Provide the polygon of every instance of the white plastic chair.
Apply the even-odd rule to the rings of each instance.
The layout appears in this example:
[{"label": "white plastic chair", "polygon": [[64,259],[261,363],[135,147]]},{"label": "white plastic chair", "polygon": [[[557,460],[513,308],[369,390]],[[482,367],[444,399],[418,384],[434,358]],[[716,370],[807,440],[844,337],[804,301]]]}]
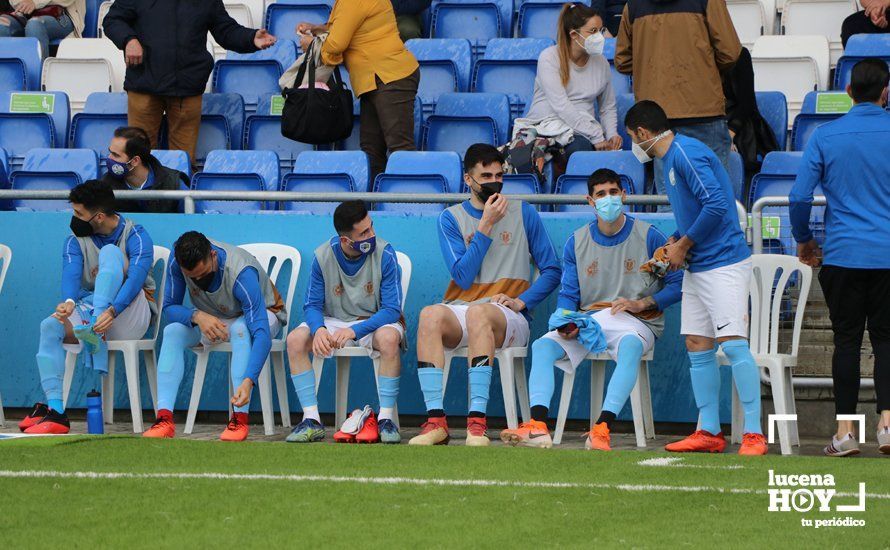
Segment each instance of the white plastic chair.
[{"label": "white plastic chair", "polygon": [[99,5],[97,19],[97,34],[99,38],[104,38],[104,24],[103,26],[104,19],[113,3],[113,0],[106,0]]},{"label": "white plastic chair", "polygon": [[742,44],[750,49],[756,40],[762,35],[773,35],[775,20],[775,11],[774,1],[766,0],[727,0],[727,7],[731,18]]},{"label": "white plastic chair", "polygon": [[762,36],[756,40],[752,52],[752,59],[755,77],[755,91],[780,91],[785,94],[788,104],[788,126],[790,130],[796,115],[800,112],[805,94],[811,91],[828,89],[829,75],[829,45],[826,36]]},{"label": "white plastic chair", "polygon": [[[274,371],[282,423],[284,427],[290,427],[290,413],[287,394],[287,379],[285,371],[284,360],[289,322],[283,324],[279,338],[273,338],[270,354],[258,378],[258,388],[260,395],[265,434],[274,435],[274,418],[271,375],[270,371]],[[284,266],[289,260],[292,267],[285,300],[285,306],[289,318],[301,262],[300,253],[295,248],[277,243],[255,243],[240,245],[242,249],[252,254],[266,271],[274,284]],[[199,404],[208,362],[211,352],[223,352],[231,354],[232,349],[229,341],[205,347],[199,346],[193,349],[197,356],[193,386],[185,429],[186,434],[192,433]],[[230,378],[227,385],[230,398],[232,394],[232,386]]]},{"label": "white plastic chair", "polygon": [[[254,21],[261,21],[254,18],[254,10],[244,2],[240,0],[231,1],[224,0],[224,5],[227,12],[237,23],[247,28],[255,28]],[[226,55],[226,49],[218,44],[212,36],[208,32],[208,40],[214,60],[225,59]]]},{"label": "white plastic chair", "polygon": [[[154,266],[161,262],[162,272],[160,282],[155,291],[155,299],[158,306],[158,312],[152,323],[153,331],[150,337],[137,340],[116,340],[107,342],[109,356],[108,361],[108,374],[102,378],[102,392],[103,416],[105,424],[113,424],[114,398],[114,375],[116,363],[116,352],[122,352],[127,380],[133,428],[134,433],[143,433],[142,405],[139,372],[139,361],[140,353],[144,354],[147,376],[154,409],[157,405],[156,364],[155,346],[161,323],[164,290],[170,253],[169,249],[159,246],[154,246]],[[67,403],[76,364],[77,353],[67,352],[63,384],[63,403]]]},{"label": "white plastic chair", "polygon": [[83,112],[87,97],[94,92],[114,92],[113,75],[113,70],[108,60],[98,59],[65,59],[50,57],[44,60],[42,76],[42,87],[44,91],[49,90],[65,92],[69,98],[72,114]]},{"label": "white plastic chair", "polygon": [[[232,16],[243,25],[249,28],[260,28],[265,27],[265,8],[263,0],[224,0],[227,9]],[[250,15],[251,25],[244,24],[232,11],[230,7],[239,4],[246,7]]]},{"label": "white plastic chair", "polygon": [[[12,257],[12,250],[7,246],[0,243],[0,263],[3,263],[0,266],[0,291],[1,293],[5,279]],[[0,396],[0,427],[5,426],[5,418],[2,403],[2,396]]]},{"label": "white plastic chair", "polygon": [[828,39],[830,47],[830,65],[833,69],[843,52],[843,48],[840,36],[841,24],[845,18],[857,11],[857,4],[851,0],[786,0],[781,19],[783,34],[788,35],[823,35]]},{"label": "white plastic chair", "polygon": [[[333,355],[336,364],[335,423],[338,428],[346,420],[350,369],[352,357],[367,357],[371,354],[367,349],[357,346],[350,346],[335,351]],[[409,288],[412,271],[412,263],[409,257],[401,252],[396,252],[398,264],[401,270],[402,300],[403,304]],[[317,393],[322,374],[325,357],[313,357],[312,367],[315,375]],[[379,380],[380,359],[372,359],[375,381]],[[396,404],[393,417],[394,423],[399,427],[398,409]]]},{"label": "white plastic chair", "polygon": [[[758,366],[768,370],[776,414],[796,414],[792,370],[796,367],[801,328],[812,279],[812,269],[793,256],[769,254],[752,255],[753,272],[750,286],[751,298],[751,309],[749,335],[751,351]],[[779,340],[783,297],[790,278],[795,272],[798,273],[799,294],[794,316],[792,341],[789,353],[779,353]],[[782,455],[791,454],[791,445],[800,445],[797,422],[778,422],[778,433]],[[740,443],[743,430],[744,414],[734,383],[732,388],[732,443]],[[721,350],[718,354],[718,362],[722,365],[731,364]]]},{"label": "white plastic chair", "polygon": [[[651,350],[643,355],[639,368],[637,381],[632,389],[630,397],[636,441],[638,447],[646,448],[646,439],[655,439],[654,422],[650,384],[648,370],[648,362],[653,360],[653,351]],[[600,415],[604,398],[606,363],[612,360],[608,353],[588,354],[584,361],[590,361],[591,371],[590,422],[593,423]],[[573,389],[575,374],[564,373],[560,403],[553,442],[557,445],[561,443]]]}]

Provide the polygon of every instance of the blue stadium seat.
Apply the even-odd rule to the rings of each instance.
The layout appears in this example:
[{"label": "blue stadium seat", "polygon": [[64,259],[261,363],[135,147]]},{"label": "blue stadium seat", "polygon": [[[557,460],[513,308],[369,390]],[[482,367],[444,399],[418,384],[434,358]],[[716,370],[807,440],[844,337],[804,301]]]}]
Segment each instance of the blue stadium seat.
[{"label": "blue stadium seat", "polygon": [[[91,149],[54,149],[38,148],[30,150],[26,155],[22,169],[14,171],[10,177],[11,188],[18,190],[69,190],[87,180],[97,178],[99,174],[98,155]],[[13,200],[13,207],[19,209],[50,211],[66,210],[71,207],[66,200],[21,200]]]},{"label": "blue stadium seat", "polygon": [[448,193],[459,193],[463,188],[463,170],[460,156],[454,152],[428,152],[396,151],[389,157],[385,174],[411,176],[420,175],[424,176],[433,175],[443,176]]},{"label": "blue stadium seat", "polygon": [[[47,102],[41,107],[46,108],[52,107],[51,112],[45,114],[52,119],[53,124],[51,132],[53,140],[52,145],[45,138],[47,129],[43,128],[40,137],[34,136],[13,135],[12,138],[27,140],[30,144],[41,138],[41,145],[31,145],[31,147],[49,147],[62,148],[67,147],[68,143],[70,122],[70,107],[68,97],[64,92],[51,91],[53,92],[0,92],[0,113],[10,114],[15,117],[27,114],[34,114],[20,111],[12,112],[13,103],[12,99],[13,94],[24,95],[37,95],[52,94],[53,98],[52,103]],[[16,151],[26,150],[22,144],[10,149],[7,145],[0,144],[0,146],[5,147],[14,157],[13,164],[20,165],[24,152],[20,156]],[[0,134],[7,131],[0,129]],[[1,136],[0,140],[6,141]]]},{"label": "blue stadium seat", "polygon": [[612,84],[614,93],[617,95],[624,94],[633,94],[632,80],[630,76],[618,72],[613,65],[610,64],[611,68]]},{"label": "blue stadium seat", "polygon": [[846,45],[843,55],[838,61],[834,75],[834,90],[845,90],[850,81],[850,77],[853,66],[858,62],[867,57],[876,57],[884,59],[890,65],[890,34],[858,34],[850,37]]},{"label": "blue stadium seat", "polygon": [[775,151],[767,154],[763,161],[760,172],[761,174],[780,175],[787,175],[796,176],[802,159],[802,152],[791,152]]},{"label": "blue stadium seat", "polygon": [[[571,175],[567,173],[558,178],[555,187],[554,194],[567,194],[588,195],[587,182],[589,175]],[[584,212],[589,214],[593,214],[592,209],[589,205],[555,205],[554,210],[557,212]],[[620,174],[620,179],[621,185],[628,195],[634,195],[633,184],[627,176]],[[625,206],[625,211],[628,211],[631,207]]]},{"label": "blue stadium seat", "polygon": [[[194,175],[192,179],[192,188],[196,190],[274,191],[279,189],[279,165],[277,155],[270,151],[211,151],[207,157],[203,171]],[[196,201],[196,212],[215,212],[230,213],[263,210],[263,201]]]},{"label": "blue stadium seat", "polygon": [[471,89],[474,92],[506,93],[510,99],[512,119],[517,118],[525,113],[532,100],[537,69],[537,60],[542,50],[552,45],[552,40],[540,38],[502,39],[490,39],[484,58],[477,61],[474,68]]},{"label": "blue stadium seat", "polygon": [[293,36],[298,23],[307,22],[315,24],[325,24],[328,20],[334,2],[326,0],[306,0],[298,3],[285,2],[279,1],[268,4],[266,8],[266,29],[272,34],[278,37]]},{"label": "blue stadium seat", "polygon": [[127,98],[125,93],[94,92],[88,96],[83,112],[74,115],[71,125],[71,145],[75,148],[87,148],[96,151],[101,160],[107,157],[108,145],[114,132],[118,127],[127,126]]},{"label": "blue stadium seat", "polygon": [[274,95],[265,95],[259,101],[256,113],[248,116],[245,123],[244,150],[267,150],[275,152],[278,156],[282,174],[292,170],[297,156],[304,151],[312,151],[316,148],[313,145],[294,141],[281,135],[281,116],[277,114],[271,114],[271,99]]},{"label": "blue stadium seat", "polygon": [[330,174],[339,174],[346,175],[352,182],[352,189],[363,192],[370,191],[369,175],[370,171],[367,155],[360,151],[319,151],[301,153],[298,158],[293,173],[307,175]]},{"label": "blue stadium seat", "polygon": [[[350,192],[354,191],[352,180],[345,174],[303,174],[291,173],[284,176],[282,184],[282,191],[335,193],[340,192]],[[287,211],[304,212],[318,214],[331,215],[340,203],[334,202],[282,201],[281,210]]]},{"label": "blue stadium seat", "polygon": [[506,194],[530,194],[532,195],[540,193],[540,184],[536,176],[532,174],[505,174],[504,179],[503,192]]},{"label": "blue stadium seat", "polygon": [[577,175],[587,178],[596,170],[602,168],[608,168],[628,178],[632,185],[633,194],[644,194],[645,180],[645,168],[630,151],[596,151],[594,152],[578,152],[570,156],[566,170],[566,175]]},{"label": "blue stadium seat", "polygon": [[185,151],[173,150],[153,150],[152,155],[159,161],[161,165],[184,173],[191,179],[192,171],[188,155]]},{"label": "blue stadium seat", "polygon": [[803,151],[807,143],[815,130],[822,125],[842,117],[844,113],[817,113],[816,110],[817,99],[820,94],[844,94],[846,97],[846,92],[814,92],[806,93],[802,106],[801,112],[796,116],[792,126],[791,141],[791,147],[792,151]]},{"label": "blue stadium seat", "polygon": [[603,54],[604,57],[609,61],[610,65],[614,65],[614,59],[617,39],[615,38],[609,37],[605,39]]},{"label": "blue stadium seat", "polygon": [[462,156],[468,147],[475,143],[488,143],[497,147],[508,142],[510,129],[510,108],[508,96],[501,94],[479,93],[451,93],[441,95],[434,112],[426,121],[422,149],[428,151],[456,151]]},{"label": "blue stadium seat", "polygon": [[56,146],[54,121],[48,114],[32,113],[0,113],[0,147],[7,151],[10,157],[10,164],[14,169],[22,166],[26,155],[29,151],[38,148],[52,148]]},{"label": "blue stadium seat", "polygon": [[[0,189],[9,189],[9,177],[10,171],[9,158],[7,153],[4,149],[0,148]],[[9,210],[11,207],[11,201],[0,200],[0,210]]]},{"label": "blue stadium seat", "polygon": [[196,151],[196,165],[202,165],[209,152],[215,150],[240,149],[242,145],[244,118],[244,103],[242,97],[238,94],[226,93],[228,94],[203,94],[201,123]]},{"label": "blue stadium seat", "polygon": [[787,101],[783,93],[775,91],[767,92],[755,92],[756,99],[758,110],[773,131],[777,141],[780,151],[786,150],[787,140],[788,114]]},{"label": "blue stadium seat", "polygon": [[407,49],[412,52],[420,64],[421,77],[417,95],[421,98],[426,114],[432,113],[439,96],[443,93],[456,92],[465,92],[469,90],[470,70],[472,63],[472,55],[470,41],[464,38],[413,39],[405,42]]},{"label": "blue stadium seat", "polygon": [[529,38],[546,38],[552,40],[556,40],[556,33],[558,17],[563,5],[563,0],[525,0],[519,2],[518,13],[518,37]]},{"label": "blue stadium seat", "polygon": [[[764,238],[764,253],[796,254],[796,244],[791,231],[789,208],[785,206],[768,206],[763,209],[763,217],[777,217],[779,221],[779,239]],[[750,194],[750,206],[761,198],[770,196],[787,197],[793,187],[796,177],[794,173],[777,174],[761,173],[753,176]],[[817,238],[821,239],[822,227],[824,227],[824,206],[813,207],[811,218],[811,228],[820,234]],[[817,185],[814,191],[814,196],[823,195],[821,186]],[[778,166],[776,171],[789,168],[786,166]]]},{"label": "blue stadium seat", "polygon": [[488,40],[495,38],[512,36],[512,28],[513,0],[433,0],[431,7],[430,36],[434,38],[465,38],[470,40],[473,48],[474,59],[482,58]]},{"label": "blue stadium seat", "polygon": [[216,62],[213,73],[213,91],[217,93],[240,93],[244,99],[246,112],[251,113],[257,110],[259,100],[263,95],[279,93],[280,89],[278,83],[280,77],[296,60],[296,48],[292,40],[280,40],[273,47],[250,54],[239,54],[235,52],[227,52],[225,59]]},{"label": "blue stadium seat", "polygon": [[744,203],[743,196],[745,179],[744,164],[743,160],[740,154],[734,151],[730,151],[729,168],[729,175],[732,186],[736,193],[736,199]]},{"label": "blue stadium seat", "polygon": [[[434,193],[447,193],[447,184],[445,178],[438,174],[416,175],[401,175],[386,173],[381,173],[376,177],[374,192],[407,193],[417,193],[421,194]],[[374,210],[382,211],[413,213],[420,212],[437,212],[442,210],[447,206],[443,203],[375,203]]]},{"label": "blue stadium seat", "polygon": [[617,115],[618,121],[617,128],[619,136],[622,138],[622,149],[630,152],[632,145],[631,137],[627,134],[624,122],[626,115],[629,110],[635,103],[635,96],[631,93],[627,93],[623,94],[616,94]]},{"label": "blue stadium seat", "polygon": [[31,37],[0,38],[0,91],[17,91],[30,90],[35,91],[40,90],[41,84],[42,61],[38,39]]}]

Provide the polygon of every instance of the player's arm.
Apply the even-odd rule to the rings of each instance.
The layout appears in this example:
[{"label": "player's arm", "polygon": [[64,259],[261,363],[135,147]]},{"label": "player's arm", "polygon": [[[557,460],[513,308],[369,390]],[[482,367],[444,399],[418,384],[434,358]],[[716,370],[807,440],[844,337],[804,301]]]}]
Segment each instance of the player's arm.
[{"label": "player's arm", "polygon": [[164,314],[168,322],[174,322],[193,327],[192,318],[196,310],[183,305],[186,287],[185,278],[175,258],[171,258],[167,268],[167,279],[166,286],[164,290]]},{"label": "player's arm", "polygon": [[154,259],[153,242],[150,236],[141,227],[137,225],[128,237],[126,246],[129,263],[125,280],[122,285],[112,303],[115,316],[120,315],[132,302],[139,293],[143,291],[144,284],[153,265]]},{"label": "player's arm", "polygon": [[[646,309],[657,309],[662,312],[668,307],[680,301],[681,296],[683,273],[682,269],[675,271],[669,271],[664,278],[664,285],[662,289],[650,296],[643,299],[646,305]],[[653,226],[650,226],[647,236],[647,252],[650,258],[655,254],[655,251],[665,245],[668,242],[663,233]]]},{"label": "player's arm", "polygon": [[80,297],[81,289],[81,281],[83,269],[83,256],[79,245],[75,237],[70,236],[66,239],[63,249],[63,263],[61,289],[61,298],[63,302],[70,300],[76,301]]},{"label": "player's arm", "polygon": [[824,171],[824,162],[818,129],[815,135],[810,139],[805,149],[800,167],[793,186],[789,194],[789,214],[792,233],[797,243],[805,243],[814,239],[813,234],[810,228],[810,219],[815,187],[821,182]]},{"label": "player's arm", "polygon": [[447,210],[441,213],[438,223],[440,246],[444,259],[452,278],[459,287],[466,290],[472,285],[481,268],[485,256],[492,242],[491,238],[483,233],[478,231],[474,234],[468,247],[465,243],[463,236],[453,215]]},{"label": "player's arm", "polygon": [[527,203],[522,203],[522,213],[527,239],[532,257],[539,271],[539,276],[526,291],[522,293],[519,297],[529,311],[549,296],[552,291],[559,285],[562,271],[553,246],[538,213],[533,206]]},{"label": "player's arm", "polygon": [[695,243],[705,241],[709,235],[713,234],[727,213],[730,206],[713,169],[706,158],[698,157],[689,158],[681,148],[685,160],[680,163],[679,169],[684,180],[701,206],[701,211],[684,236],[678,240],[682,243],[686,238],[689,242],[689,249]]},{"label": "player's arm", "polygon": [[381,306],[379,310],[366,320],[352,327],[356,341],[386,325],[396,323],[400,320],[402,313],[401,276],[395,252],[388,244],[384,251],[381,269],[382,273],[380,293],[381,297]]},{"label": "player's arm", "polygon": [[245,375],[255,385],[271,349],[271,332],[264,297],[260,286],[258,273],[254,267],[246,267],[236,279],[233,290],[233,296],[241,303],[243,315],[251,337],[251,349],[249,355],[247,369]]},{"label": "player's arm", "polygon": [[317,259],[313,258],[309,283],[307,287],[304,303],[304,319],[308,326],[313,336],[324,324],[325,285],[322,271]]},{"label": "player's arm", "polygon": [[576,311],[580,309],[580,286],[577,273],[575,250],[575,240],[574,235],[571,235],[565,244],[564,248],[561,281],[561,286],[558,297],[557,304],[558,308]]}]

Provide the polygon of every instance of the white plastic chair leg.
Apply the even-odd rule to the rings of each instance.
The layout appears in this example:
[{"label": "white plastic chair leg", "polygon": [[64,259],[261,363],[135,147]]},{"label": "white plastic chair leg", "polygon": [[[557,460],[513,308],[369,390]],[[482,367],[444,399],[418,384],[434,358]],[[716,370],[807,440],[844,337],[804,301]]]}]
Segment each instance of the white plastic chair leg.
[{"label": "white plastic chair leg", "polygon": [[[378,394],[379,396],[380,380],[380,359],[378,358],[376,359],[372,359],[372,363],[374,371],[375,378],[375,382],[377,386]],[[396,402],[393,408],[393,422],[398,430],[400,429],[400,425],[398,413],[398,403]]]},{"label": "white plastic chair leg", "polygon": [[[636,444],[638,448],[646,448],[646,438],[644,416],[644,410],[643,401],[641,393],[641,383],[639,377],[631,392],[630,397]],[[592,423],[596,420],[592,418]]]},{"label": "white plastic chair leg", "polygon": [[70,391],[76,366],[77,354],[70,352],[66,352],[65,369],[63,379],[63,406],[67,407],[68,398]]},{"label": "white plastic chair leg", "polygon": [[[788,414],[786,407],[785,395],[786,395],[784,369],[780,367],[772,367],[768,368],[774,399],[774,405],[776,414]],[[789,422],[777,422],[777,430],[780,446],[780,450],[783,455],[791,455],[791,445],[792,447]]]},{"label": "white plastic chair leg", "polygon": [[272,381],[270,360],[267,358],[266,362],[259,374],[258,379],[258,388],[260,396],[264,428],[264,432],[266,436],[274,435],[274,413],[272,397]]},{"label": "white plastic chair leg", "polygon": [[157,415],[157,405],[158,401],[157,388],[157,369],[154,348],[143,352],[145,360],[147,378],[154,411]]},{"label": "white plastic chair leg", "polygon": [[516,398],[516,393],[514,379],[514,370],[513,366],[514,356],[513,351],[506,349],[497,353],[498,365],[499,365],[505,411],[508,429],[514,429],[518,428]]},{"label": "white plastic chair leg", "polygon": [[591,372],[590,422],[591,426],[596,421],[601,414],[605,382],[605,362],[601,361],[591,361]]},{"label": "white plastic chair leg", "polygon": [[644,424],[646,439],[655,439],[654,416],[653,410],[651,388],[648,367],[648,361],[643,360],[640,364],[640,369],[638,377],[638,382],[640,385],[640,392],[642,400],[642,409]]},{"label": "white plastic chair leg", "polygon": [[319,388],[324,366],[324,358],[313,357],[312,364],[313,371],[315,376],[315,390],[317,395]]},{"label": "white plastic chair leg", "polygon": [[[191,434],[193,430],[196,415],[199,405],[210,354],[209,352],[196,352],[196,361],[195,372],[192,391],[184,433]],[[231,388],[230,382],[228,387]]]},{"label": "white plastic chair leg", "polygon": [[[792,414],[796,415],[796,406],[793,383],[793,371],[789,368],[782,368],[785,384],[785,407],[787,414]],[[790,437],[791,446],[800,446],[799,434],[797,421],[793,421],[789,423]]]},{"label": "white plastic chair leg", "polygon": [[113,424],[114,400],[114,393],[115,385],[114,380],[116,361],[116,352],[109,351],[108,362],[108,374],[102,377],[102,394],[103,416],[105,424]]},{"label": "white plastic chair leg", "polygon": [[135,347],[131,347],[122,352],[123,356],[129,396],[133,429],[134,433],[142,433],[144,429],[143,426],[140,384],[139,373],[139,355],[138,351]]},{"label": "white plastic chair leg", "polygon": [[335,398],[336,402],[335,415],[335,419],[336,427],[339,428],[345,422],[347,414],[348,396],[348,390],[350,374],[350,357],[336,357],[336,387]]},{"label": "white plastic chair leg", "polygon": [[274,374],[282,426],[286,428],[291,427],[290,411],[287,387],[288,387],[288,379],[285,371],[284,356],[284,352],[273,352],[269,355],[273,376]]},{"label": "white plastic chair leg", "polygon": [[734,381],[732,385],[731,418],[731,444],[740,444],[742,440],[742,435],[744,431],[744,412]]},{"label": "white plastic chair leg", "polygon": [[516,357],[513,362],[514,374],[514,381],[519,400],[521,417],[523,422],[527,422],[531,420],[530,411],[530,406],[527,379],[525,369],[525,362],[524,358]]},{"label": "white plastic chair leg", "polygon": [[572,395],[572,391],[574,383],[575,374],[564,373],[559,407],[555,432],[553,442],[557,445],[561,443],[564,431],[565,424]]},{"label": "white plastic chair leg", "polygon": [[4,427],[5,425],[5,418],[3,410],[2,400],[2,396],[0,396],[0,427]]}]

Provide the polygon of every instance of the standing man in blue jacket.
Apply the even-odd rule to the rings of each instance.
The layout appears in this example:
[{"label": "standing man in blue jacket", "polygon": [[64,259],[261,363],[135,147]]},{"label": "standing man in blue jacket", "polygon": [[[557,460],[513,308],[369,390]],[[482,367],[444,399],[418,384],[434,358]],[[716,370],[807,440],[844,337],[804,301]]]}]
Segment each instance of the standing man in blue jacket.
[{"label": "standing man in blue jacket", "polygon": [[[874,377],[879,419],[877,436],[880,452],[890,455],[890,242],[886,233],[890,227],[890,195],[886,192],[890,179],[890,114],[883,108],[888,102],[888,65],[881,59],[865,59],[854,66],[847,92],[855,102],[848,114],[817,129],[808,143],[798,175],[789,197],[792,232],[798,244],[798,256],[803,263],[816,267],[822,262],[819,278],[829,310],[835,345],[832,367],[836,414],[855,414],[859,395],[861,346],[866,323],[875,357]],[[838,421],[838,431],[823,452],[829,456],[846,456],[860,453],[852,421]],[[826,199],[824,255],[820,249],[809,226],[814,190],[820,184]]]},{"label": "standing man in blue jacket", "polygon": [[762,433],[759,371],[747,342],[749,285],[752,274],[750,254],[739,220],[729,177],[717,155],[700,140],[672,132],[666,112],[654,101],[640,101],[627,112],[625,123],[633,142],[632,150],[639,161],[648,162],[654,157],[661,158],[664,169],[664,185],[674,213],[678,229],[668,242],[667,253],[671,269],[678,269],[688,263],[682,286],[681,334],[685,336],[691,365],[690,373],[694,395],[700,414],[701,428],[685,439],[666,446],[666,450],[676,452],[723,452],[725,444],[719,421],[719,400],[720,378],[715,349],[720,346],[731,363],[734,382],[744,410],[744,436],[739,455],[764,455],[769,448]]},{"label": "standing man in blue jacket", "polygon": [[207,49],[207,32],[225,49],[241,53],[250,53],[272,46],[277,40],[264,29],[257,30],[243,27],[228,15],[222,0],[203,0],[199,2],[185,2],[177,0],[116,0],[103,21],[104,34],[124,53],[127,66],[124,88],[128,95],[128,126],[142,128],[150,135],[152,148],[156,148],[162,117],[167,114],[169,149],[186,151],[194,164],[202,106],[202,95],[214,65],[213,57]]}]

